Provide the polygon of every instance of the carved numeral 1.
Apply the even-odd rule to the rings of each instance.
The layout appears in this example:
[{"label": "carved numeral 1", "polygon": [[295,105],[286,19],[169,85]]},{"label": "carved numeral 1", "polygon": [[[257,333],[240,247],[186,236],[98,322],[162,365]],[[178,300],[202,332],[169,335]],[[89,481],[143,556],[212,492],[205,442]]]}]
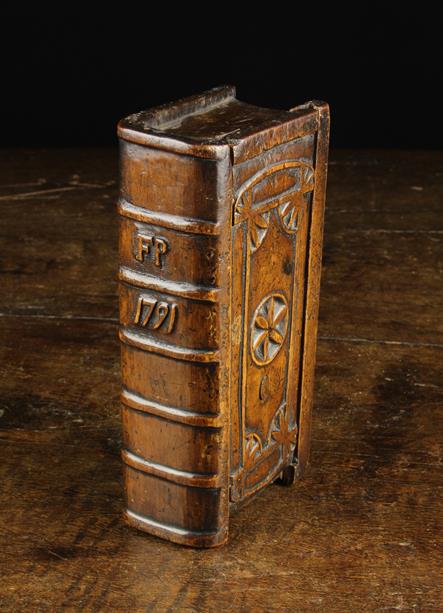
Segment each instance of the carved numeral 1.
[{"label": "carved numeral 1", "polygon": [[178,305],[175,303],[169,303],[165,301],[159,301],[150,297],[141,295],[138,299],[134,319],[134,323],[143,327],[148,327],[149,329],[162,331],[167,334],[172,332],[176,318]]},{"label": "carved numeral 1", "polygon": [[177,309],[178,307],[176,303],[172,303],[170,306],[170,316],[168,326],[165,332],[168,333],[172,332],[174,325],[176,317]]},{"label": "carved numeral 1", "polygon": [[145,256],[152,255],[155,266],[162,267],[162,261],[161,257],[167,253],[169,249],[169,245],[166,239],[159,237],[149,235],[137,234],[136,239],[136,248],[135,259],[140,262],[144,262]]}]

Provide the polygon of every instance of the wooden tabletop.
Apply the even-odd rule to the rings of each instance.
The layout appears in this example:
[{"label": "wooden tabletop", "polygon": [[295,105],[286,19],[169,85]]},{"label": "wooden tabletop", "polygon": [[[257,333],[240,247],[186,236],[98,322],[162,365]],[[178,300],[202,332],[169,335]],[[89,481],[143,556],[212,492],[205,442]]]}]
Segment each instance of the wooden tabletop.
[{"label": "wooden tabletop", "polygon": [[230,544],[219,549],[200,551],[173,545],[126,527],[121,520],[122,503],[116,281],[117,259],[117,156],[115,150],[14,150],[0,152],[0,391],[0,548],[0,611],[213,611],[430,612],[443,610],[442,570],[443,242],[443,154],[435,152],[342,151],[333,153],[329,174],[311,467],[305,479],[289,489],[271,485],[231,518]]}]

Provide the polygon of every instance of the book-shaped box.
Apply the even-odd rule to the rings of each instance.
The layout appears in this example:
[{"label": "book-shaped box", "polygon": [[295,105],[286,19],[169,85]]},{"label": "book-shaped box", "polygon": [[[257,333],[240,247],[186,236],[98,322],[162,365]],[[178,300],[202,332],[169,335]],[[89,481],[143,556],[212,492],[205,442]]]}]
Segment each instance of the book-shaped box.
[{"label": "book-shaped box", "polygon": [[275,480],[289,484],[302,473],[308,461],[319,294],[329,123],[328,105],[314,101],[287,111],[256,107],[237,100],[233,87],[220,87],[203,94],[129,116],[119,123],[121,178],[118,208],[120,215],[120,334],[122,353],[122,403],[127,521],[133,526],[176,542],[199,547],[215,546],[227,541],[229,512],[244,499]]}]

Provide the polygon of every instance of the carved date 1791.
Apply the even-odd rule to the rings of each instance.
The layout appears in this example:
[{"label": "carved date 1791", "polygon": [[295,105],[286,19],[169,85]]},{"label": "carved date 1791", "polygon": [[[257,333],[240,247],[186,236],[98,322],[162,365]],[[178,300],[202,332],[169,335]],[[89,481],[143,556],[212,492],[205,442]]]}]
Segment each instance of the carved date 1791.
[{"label": "carved date 1791", "polygon": [[145,295],[139,295],[134,319],[134,323],[144,327],[148,327],[152,330],[160,329],[163,333],[171,333],[175,323],[177,311],[177,304],[164,301],[159,301],[152,297]]}]

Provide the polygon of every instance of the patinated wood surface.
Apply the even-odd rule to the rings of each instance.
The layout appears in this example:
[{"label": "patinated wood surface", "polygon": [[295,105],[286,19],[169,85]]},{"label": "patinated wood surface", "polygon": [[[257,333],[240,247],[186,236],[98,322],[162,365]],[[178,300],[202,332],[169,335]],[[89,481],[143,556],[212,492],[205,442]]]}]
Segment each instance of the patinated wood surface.
[{"label": "patinated wood surface", "polygon": [[116,151],[79,150],[75,151],[9,151],[0,153],[0,283],[0,386],[1,513],[0,604],[2,611],[375,611],[442,611],[442,486],[443,288],[442,154],[411,152],[340,152],[332,155],[327,208],[311,469],[294,488],[269,487],[232,516],[230,543],[220,550],[199,551],[170,544],[128,528],[122,523],[119,393],[119,350],[117,336],[117,272]]}]

